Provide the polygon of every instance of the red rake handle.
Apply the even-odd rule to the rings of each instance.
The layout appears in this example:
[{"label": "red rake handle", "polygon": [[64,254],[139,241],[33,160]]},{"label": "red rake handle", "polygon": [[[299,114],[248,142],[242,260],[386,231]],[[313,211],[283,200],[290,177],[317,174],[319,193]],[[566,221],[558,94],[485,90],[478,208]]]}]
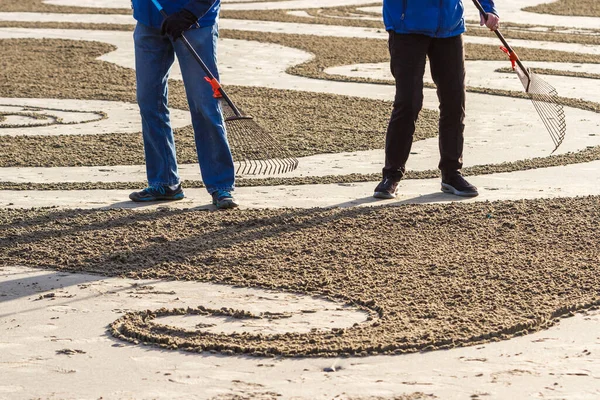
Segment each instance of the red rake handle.
[{"label": "red rake handle", "polygon": [[[530,78],[528,70],[524,67],[517,55],[512,48],[508,43],[500,31],[497,28],[494,32],[498,38],[499,38],[507,52],[511,60],[514,64],[516,62],[525,75]],[[478,0],[472,0],[474,4],[477,8],[487,22],[487,13],[484,9],[481,4]]]},{"label": "red rake handle", "polygon": [[[218,81],[206,65],[202,59],[185,36],[183,32],[181,38],[184,44],[199,64],[207,76],[205,79],[212,87],[215,98],[223,98],[227,103],[237,117],[243,117],[241,113],[227,94]],[[165,19],[168,17],[161,4],[156,0],[151,1]]]}]

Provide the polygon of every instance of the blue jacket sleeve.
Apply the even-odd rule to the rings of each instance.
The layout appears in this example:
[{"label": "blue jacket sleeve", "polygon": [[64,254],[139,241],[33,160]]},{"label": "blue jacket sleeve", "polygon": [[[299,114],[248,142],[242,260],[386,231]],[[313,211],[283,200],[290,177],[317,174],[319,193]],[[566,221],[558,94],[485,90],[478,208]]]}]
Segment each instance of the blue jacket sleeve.
[{"label": "blue jacket sleeve", "polygon": [[190,0],[183,8],[191,12],[199,19],[201,19],[213,6],[217,0]]},{"label": "blue jacket sleeve", "polygon": [[480,0],[480,2],[482,6],[487,13],[491,13],[496,15],[498,16],[499,15],[495,7],[494,0]]}]

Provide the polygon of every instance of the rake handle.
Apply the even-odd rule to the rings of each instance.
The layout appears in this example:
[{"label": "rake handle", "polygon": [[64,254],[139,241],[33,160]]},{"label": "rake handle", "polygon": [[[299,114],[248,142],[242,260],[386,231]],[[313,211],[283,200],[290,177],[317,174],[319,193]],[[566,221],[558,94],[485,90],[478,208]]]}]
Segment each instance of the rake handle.
[{"label": "rake handle", "polygon": [[[215,77],[199,55],[185,36],[183,32],[181,38],[184,44],[199,64],[203,70],[207,77],[213,81],[217,82]],[[227,103],[238,118],[243,118],[241,113],[230,98],[223,88],[219,85],[218,90],[221,96]],[[156,0],[152,0],[152,2],[157,9],[164,18],[168,17],[161,4]]]},{"label": "rake handle", "polygon": [[[500,31],[497,28],[494,32],[498,38],[499,38],[503,45],[510,53],[514,53],[513,49],[508,43]],[[484,9],[481,4],[478,0],[472,0],[474,4],[486,21],[487,21],[487,13]],[[521,69],[527,76],[529,79],[529,73],[527,69],[523,65],[517,55],[515,61],[516,61],[518,65]]]}]

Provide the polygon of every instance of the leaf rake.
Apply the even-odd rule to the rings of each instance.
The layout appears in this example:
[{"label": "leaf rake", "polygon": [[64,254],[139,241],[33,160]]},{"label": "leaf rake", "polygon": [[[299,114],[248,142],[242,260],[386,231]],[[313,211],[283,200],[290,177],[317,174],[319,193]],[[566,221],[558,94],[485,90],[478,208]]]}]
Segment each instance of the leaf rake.
[{"label": "leaf rake", "polygon": [[[563,141],[566,133],[566,122],[564,110],[557,92],[555,88],[545,81],[531,70],[524,67],[521,61],[499,30],[494,30],[495,33],[503,44],[502,50],[507,53],[511,61],[513,70],[516,72],[524,88],[552,139],[555,147],[552,153],[556,151]],[[473,2],[483,16],[487,19],[485,11],[478,0],[473,0]]]},{"label": "leaf rake", "polygon": [[[266,175],[290,172],[296,169],[298,165],[298,161],[288,150],[284,148],[263,128],[254,121],[253,117],[243,114],[234,103],[187,39],[183,33],[181,39],[206,75],[205,80],[212,86],[214,97],[220,100],[222,107],[228,134],[228,140],[231,146],[232,154],[237,164],[236,175]],[[160,3],[156,0],[151,0],[164,18],[168,17]]]}]

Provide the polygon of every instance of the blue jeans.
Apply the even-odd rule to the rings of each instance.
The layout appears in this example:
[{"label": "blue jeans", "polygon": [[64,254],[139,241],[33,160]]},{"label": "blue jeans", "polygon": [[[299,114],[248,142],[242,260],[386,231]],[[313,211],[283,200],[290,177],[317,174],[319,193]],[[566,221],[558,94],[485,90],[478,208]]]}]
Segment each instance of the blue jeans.
[{"label": "blue jeans", "polygon": [[[213,97],[213,91],[210,84],[204,80],[205,73],[181,40],[173,42],[170,38],[160,35],[160,28],[154,28],[138,23],[135,29],[134,36],[137,88],[137,99],[141,114],[147,176],[149,185],[176,185],[180,183],[173,132],[170,121],[170,115],[168,107],[168,78],[176,54],[180,65],[192,119],[197,153],[202,179],[209,193],[219,190],[233,191],[235,176],[233,160],[227,139],[225,125],[219,100]],[[218,27],[214,25],[188,30],[185,36],[218,80],[216,50]]]}]

